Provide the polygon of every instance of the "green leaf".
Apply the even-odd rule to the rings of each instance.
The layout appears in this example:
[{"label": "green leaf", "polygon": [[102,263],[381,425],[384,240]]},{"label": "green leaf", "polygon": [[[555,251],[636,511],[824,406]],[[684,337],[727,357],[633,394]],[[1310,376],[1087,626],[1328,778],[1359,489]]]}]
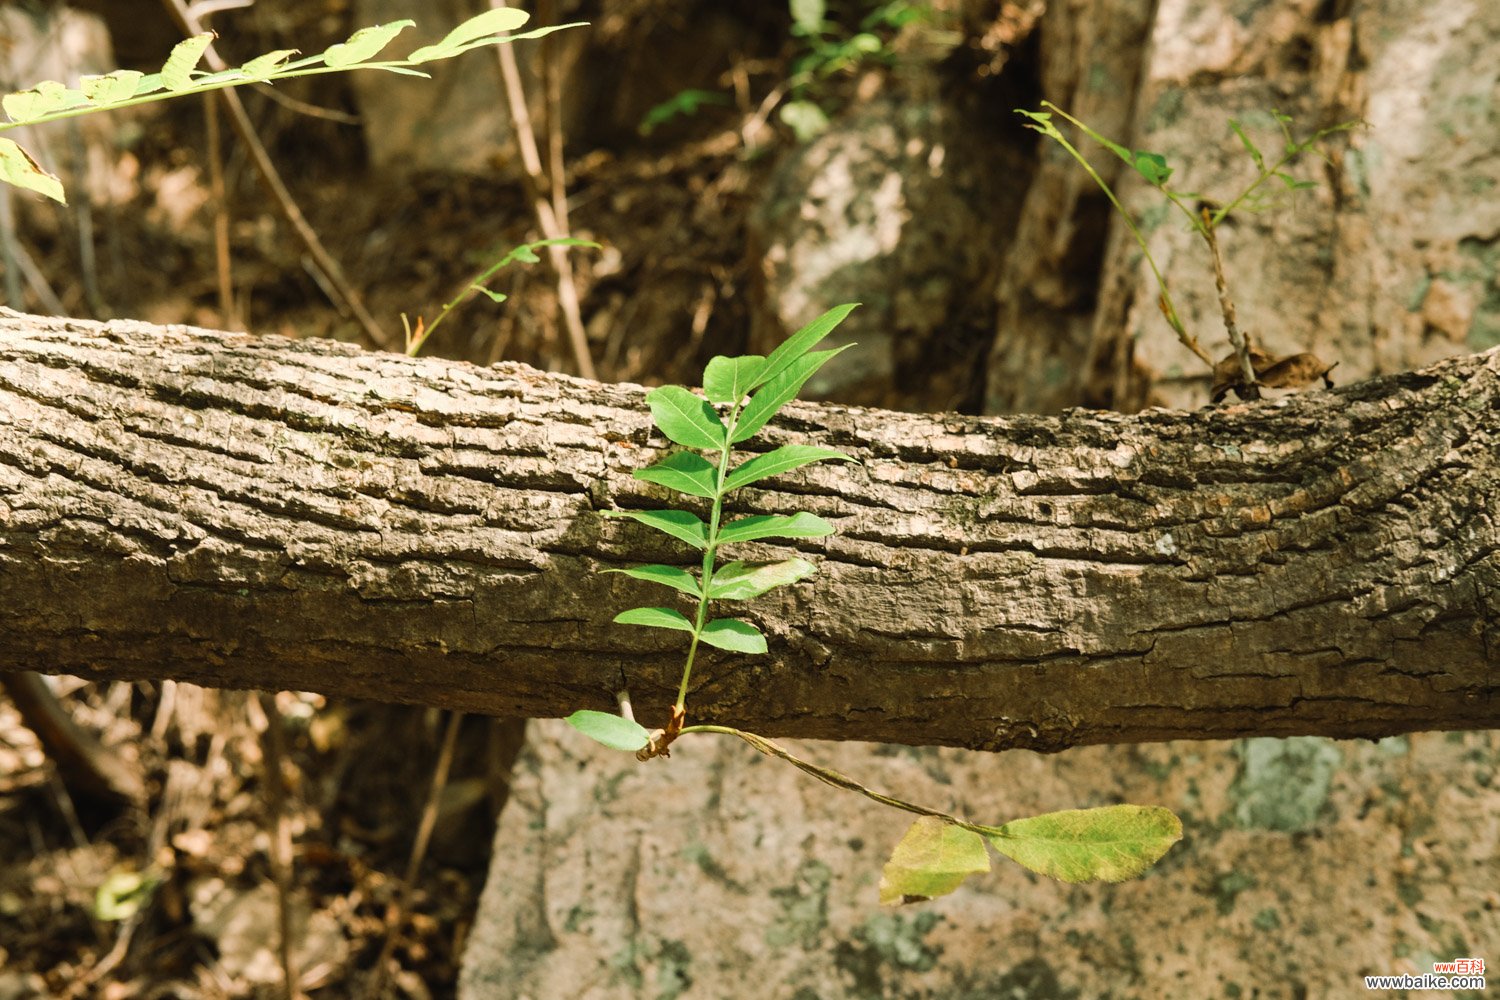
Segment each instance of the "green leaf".
[{"label": "green leaf", "polygon": [[811,353],[795,360],[776,377],[757,390],[739,416],[731,443],[739,443],[753,436],[784,405],[796,396],[808,379],[831,358],[852,345],[835,349]]},{"label": "green leaf", "polygon": [[701,642],[726,650],[750,654],[764,654],[767,650],[767,645],[764,637],[758,629],[749,623],[736,619],[714,619],[705,624],[700,635]]},{"label": "green leaf", "polygon": [[612,620],[616,623],[692,632],[693,624],[681,613],[672,609],[656,607],[638,607],[620,613]]},{"label": "green leaf", "polygon": [[149,902],[155,890],[162,883],[162,877],[156,873],[115,869],[96,890],[94,905],[94,915],[98,920],[109,921],[125,920],[134,915]]},{"label": "green leaf", "polygon": [[710,499],[717,497],[717,468],[695,452],[678,452],[647,468],[637,470],[632,474],[636,479],[659,484],[689,495]]},{"label": "green leaf", "polygon": [[768,361],[763,356],[751,355],[738,357],[717,356],[711,359],[705,368],[703,376],[703,389],[711,402],[723,404],[736,404],[755,386]]},{"label": "green leaf", "polygon": [[794,27],[803,34],[813,36],[820,34],[826,15],[826,0],[789,0],[789,7]]},{"label": "green leaf", "polygon": [[398,21],[362,28],[353,33],[346,41],[329,46],[322,54],[323,63],[332,68],[344,68],[368,61],[383,49],[404,30],[415,25],[414,20],[405,19]]},{"label": "green leaf", "polygon": [[879,887],[879,900],[882,905],[895,905],[926,900],[951,893],[970,875],[990,871],[990,860],[981,835],[935,817],[925,816],[915,821],[897,845],[884,867]]},{"label": "green leaf", "polygon": [[104,75],[85,75],[80,78],[80,89],[91,102],[101,106],[111,105],[129,99],[135,95],[136,86],[143,77],[143,73],[133,70],[118,70]]},{"label": "green leaf", "polygon": [[18,123],[37,120],[53,113],[88,104],[89,100],[83,91],[70,89],[58,81],[43,81],[30,89],[5,95],[0,101],[0,105],[12,120]]},{"label": "green leaf", "polygon": [[799,330],[776,348],[766,359],[765,367],[751,386],[752,390],[777,378],[823,339],[846,318],[860,304],[846,303],[829,310]]},{"label": "green leaf", "polygon": [[821,537],[834,533],[834,527],[822,518],[807,512],[800,512],[790,516],[770,515],[759,515],[737,519],[722,527],[717,538],[718,545],[750,541],[768,537],[800,538],[805,537]]},{"label": "green leaf", "polygon": [[630,568],[618,569],[605,569],[603,572],[624,574],[633,578],[665,585],[699,598],[701,592],[695,577],[681,568],[656,564],[650,564]]},{"label": "green leaf", "polygon": [[670,441],[690,448],[720,450],[724,447],[726,430],[712,405],[706,400],[679,386],[665,386],[648,391],[646,398],[656,424]]},{"label": "green leaf", "polygon": [[58,178],[41,168],[26,150],[10,139],[0,137],[0,181],[39,193],[60,203],[66,203],[62,183]]},{"label": "green leaf", "polygon": [[804,559],[795,558],[778,562],[765,564],[746,564],[737,560],[714,570],[707,595],[710,600],[748,600],[759,596],[777,587],[794,583],[811,576],[816,572],[816,565]]},{"label": "green leaf", "polygon": [[215,36],[210,31],[190,37],[177,44],[171,51],[168,58],[161,71],[161,81],[168,91],[185,91],[193,86],[192,73]]},{"label": "green leaf", "polygon": [[1117,805],[1092,809],[1066,810],[1009,822],[987,837],[996,850],[1035,872],[1070,883],[1097,881],[1118,882],[1140,875],[1158,861],[1183,835],[1179,817],[1163,807]]},{"label": "green leaf", "polygon": [[584,735],[609,748],[627,752],[634,752],[645,747],[651,738],[649,732],[636,721],[613,714],[588,710],[578,710],[563,720]]},{"label": "green leaf", "polygon": [[794,100],[787,102],[780,107],[777,114],[780,121],[792,130],[798,142],[806,143],[816,138],[828,129],[830,125],[828,116],[817,103],[809,100]]},{"label": "green leaf", "polygon": [[666,533],[700,549],[706,548],[707,543],[707,527],[702,520],[690,512],[675,510],[653,510],[647,511],[625,510],[600,512],[607,517],[622,517],[632,519]]},{"label": "green leaf", "polygon": [[1242,144],[1252,158],[1258,169],[1264,172],[1265,166],[1263,154],[1248,137],[1244,131],[1240,122],[1232,118],[1229,121],[1229,126],[1239,138]]},{"label": "green leaf", "polygon": [[240,68],[247,78],[265,80],[275,75],[278,70],[282,68],[289,59],[300,51],[296,49],[281,49],[266,53],[247,62]]},{"label": "green leaf", "polygon": [[475,43],[481,43],[497,33],[512,31],[529,21],[529,14],[514,8],[499,7],[489,9],[462,23],[447,34],[439,43],[419,48],[408,57],[408,63],[418,63],[451,57],[460,54]]},{"label": "green leaf", "polygon": [[1150,184],[1159,187],[1165,184],[1173,172],[1173,168],[1168,166],[1164,157],[1158,154],[1144,151],[1135,151],[1130,161],[1135,170]]},{"label": "green leaf", "polygon": [[787,445],[751,459],[731,471],[724,483],[724,492],[816,462],[829,460],[854,461],[851,457],[837,450],[823,447],[800,445]]}]

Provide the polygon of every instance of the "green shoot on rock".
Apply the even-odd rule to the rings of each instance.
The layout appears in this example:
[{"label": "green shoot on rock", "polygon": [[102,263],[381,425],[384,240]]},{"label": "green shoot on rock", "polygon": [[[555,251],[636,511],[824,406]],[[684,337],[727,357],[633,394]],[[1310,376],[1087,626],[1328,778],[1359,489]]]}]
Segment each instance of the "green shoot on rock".
[{"label": "green shoot on rock", "polygon": [[[402,31],[416,24],[409,19],[364,28],[315,55],[297,58],[297,49],[277,50],[252,59],[239,67],[211,73],[196,69],[215,36],[204,32],[176,45],[159,72],[147,74],[134,70],[118,70],[108,74],[82,77],[76,88],[57,81],[45,81],[29,89],[3,95],[0,104],[9,120],[0,123],[0,132],[102,111],[115,110],[230,87],[271,83],[297,77],[369,69],[420,77],[429,75],[416,67],[485,47],[538,38],[564,28],[580,26],[583,22],[538,28],[522,34],[507,34],[525,24],[530,15],[513,8],[489,8],[454,28],[439,42],[418,48],[402,59],[374,60]],[[34,191],[64,203],[62,184],[14,140],[0,136],[0,181]]]},{"label": "green shoot on rock", "polygon": [[565,721],[610,749],[634,753],[641,761],[670,756],[670,745],[681,736],[694,733],[730,735],[829,784],[921,817],[911,826],[886,864],[880,886],[880,902],[893,905],[927,899],[954,891],[968,875],[990,870],[988,846],[1034,871],[1066,882],[1119,881],[1142,874],[1181,838],[1181,821],[1165,808],[1124,805],[1052,813],[995,826],[977,824],[875,791],[836,771],[817,765],[754,733],[719,725],[686,725],[686,702],[700,644],[749,655],[767,652],[765,636],[743,618],[709,618],[711,602],[748,600],[815,574],[815,564],[799,557],[759,564],[718,561],[722,546],[770,538],[820,538],[834,533],[833,524],[809,512],[724,518],[724,498],[736,489],[819,461],[856,461],[837,449],[805,444],[785,445],[734,464],[733,450],[757,434],[817,370],[841,350],[812,350],[856,307],[847,304],[828,311],[766,356],[714,357],[703,372],[703,397],[677,385],[653,389],[645,397],[656,426],[669,441],[683,447],[633,476],[711,504],[707,522],[691,511],[670,509],[605,511],[606,516],[632,519],[663,532],[701,552],[699,573],[658,563],[614,571],[685,594],[695,602],[689,614],[672,607],[644,606],[620,612],[615,622],[688,633],[688,648],[676,698],[665,727],[651,732],[634,720],[626,693],[620,693],[621,714],[580,709]]}]

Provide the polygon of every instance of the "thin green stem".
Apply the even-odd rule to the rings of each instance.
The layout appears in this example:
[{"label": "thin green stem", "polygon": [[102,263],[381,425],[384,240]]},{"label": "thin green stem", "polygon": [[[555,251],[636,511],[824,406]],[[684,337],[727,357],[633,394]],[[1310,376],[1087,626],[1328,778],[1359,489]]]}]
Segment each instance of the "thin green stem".
[{"label": "thin green stem", "polygon": [[691,673],[705,620],[709,601],[708,593],[712,580],[724,494],[724,486],[732,450],[732,441],[742,403],[737,401],[732,408],[726,425],[725,442],[720,454],[715,483],[715,490],[700,577],[700,592],[691,641],[675,705],[680,710],[684,709]]},{"label": "thin green stem", "polygon": [[884,805],[919,815],[933,817],[984,836],[1008,836],[1001,828],[968,822],[950,814],[932,809],[878,792],[833,769],[823,767],[798,757],[772,741],[756,734],[724,726],[710,725],[691,725],[680,730],[682,735],[695,732],[729,735],[739,738],[763,754],[784,760],[806,773],[834,787],[856,792]]}]

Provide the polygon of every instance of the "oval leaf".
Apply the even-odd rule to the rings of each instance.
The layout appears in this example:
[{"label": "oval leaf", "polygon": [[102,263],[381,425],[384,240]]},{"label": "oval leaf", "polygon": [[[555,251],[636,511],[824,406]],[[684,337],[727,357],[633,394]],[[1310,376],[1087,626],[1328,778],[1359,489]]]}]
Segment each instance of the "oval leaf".
[{"label": "oval leaf", "polygon": [[250,60],[239,68],[247,78],[262,80],[268,79],[284,66],[289,59],[300,51],[296,49],[282,49],[269,52]]},{"label": "oval leaf", "polygon": [[144,76],[142,72],[131,70],[118,70],[105,75],[84,76],[80,78],[80,88],[89,100],[100,106],[105,106],[129,99],[134,96],[137,85]]},{"label": "oval leaf", "polygon": [[679,386],[666,386],[651,390],[646,397],[655,423],[669,440],[689,448],[721,450],[725,444],[726,430],[713,407],[708,401]]},{"label": "oval leaf", "polygon": [[709,588],[708,598],[712,600],[745,600],[757,597],[777,587],[797,582],[814,574],[817,566],[807,560],[795,558],[767,564],[746,564],[738,561],[729,563],[714,572]]},{"label": "oval leaf", "polygon": [[800,512],[790,516],[770,515],[759,515],[738,519],[721,528],[717,540],[718,544],[750,541],[768,537],[800,538],[805,537],[821,537],[834,533],[834,527],[822,518],[807,512]]},{"label": "oval leaf", "polygon": [[191,37],[177,44],[172,50],[160,73],[162,83],[169,91],[180,91],[188,89],[193,85],[192,73],[215,36],[212,32],[206,32]]},{"label": "oval leaf", "polygon": [[1009,822],[987,838],[996,850],[1035,872],[1069,883],[1098,881],[1117,882],[1139,876],[1159,860],[1182,836],[1181,821],[1169,809],[1125,804],[1091,809],[1061,811]]},{"label": "oval leaf", "polygon": [[951,893],[970,875],[990,871],[990,860],[980,834],[934,817],[924,816],[913,823],[896,847],[883,869],[879,890],[879,900],[882,905],[895,905],[926,900]]},{"label": "oval leaf", "polygon": [[705,624],[700,636],[701,641],[715,647],[731,651],[753,654],[761,654],[767,652],[767,645],[764,636],[753,624],[736,619],[714,619]]},{"label": "oval leaf", "polygon": [[751,388],[768,383],[779,376],[796,361],[801,358],[847,317],[860,304],[850,303],[840,305],[829,310],[799,330],[775,349],[766,359],[765,367]]},{"label": "oval leaf", "polygon": [[736,404],[755,386],[767,363],[767,359],[761,356],[752,355],[731,358],[719,355],[711,359],[705,368],[703,376],[703,388],[710,401],[723,404]]},{"label": "oval leaf", "polygon": [[795,397],[807,380],[830,359],[851,345],[845,347],[812,353],[796,359],[775,378],[758,389],[747,404],[737,420],[732,442],[739,443],[753,436],[786,403]]},{"label": "oval leaf", "polygon": [[656,583],[671,587],[695,597],[700,596],[700,590],[696,578],[681,568],[656,564],[650,564],[630,568],[618,569],[607,569],[602,572],[625,574],[633,578]]},{"label": "oval leaf", "polygon": [[61,180],[40,167],[27,151],[12,140],[0,136],[0,181],[39,193],[60,203],[66,203]]},{"label": "oval leaf", "polygon": [[713,500],[717,495],[717,468],[698,454],[691,452],[679,452],[647,468],[637,470],[632,474],[636,479],[659,484],[686,494]]},{"label": "oval leaf", "polygon": [[639,607],[622,612],[612,620],[616,623],[693,632],[693,624],[681,613],[671,609],[655,607]]},{"label": "oval leaf", "polygon": [[529,19],[529,14],[514,8],[496,7],[485,11],[469,19],[453,29],[438,43],[422,47],[411,53],[407,61],[414,64],[433,60],[450,58],[463,52],[466,47],[496,33],[509,32],[522,25]]},{"label": "oval leaf", "polygon": [[787,445],[751,459],[734,469],[726,478],[724,488],[726,492],[759,480],[780,474],[814,462],[831,460],[854,461],[851,457],[837,450],[823,447],[800,445]]},{"label": "oval leaf", "polygon": [[700,549],[705,548],[707,543],[707,527],[701,519],[689,512],[672,510],[632,511],[611,511],[600,512],[607,517],[622,517],[632,519],[666,533]]},{"label": "oval leaf", "polygon": [[352,34],[346,41],[329,46],[322,54],[323,63],[332,68],[342,68],[366,62],[378,53],[406,28],[414,26],[415,22],[409,19],[362,28]]},{"label": "oval leaf", "polygon": [[588,710],[578,710],[563,720],[584,735],[609,748],[627,752],[634,752],[646,746],[650,738],[649,732],[637,722],[613,714]]}]

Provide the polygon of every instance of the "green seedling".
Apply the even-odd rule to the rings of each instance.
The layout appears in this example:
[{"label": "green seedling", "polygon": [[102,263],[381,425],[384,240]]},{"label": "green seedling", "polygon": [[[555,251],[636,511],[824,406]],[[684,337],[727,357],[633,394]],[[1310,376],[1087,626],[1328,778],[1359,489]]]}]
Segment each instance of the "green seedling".
[{"label": "green seedling", "polygon": [[[417,48],[403,59],[375,59],[403,30],[416,24],[409,19],[364,28],[318,54],[299,58],[297,49],[280,49],[252,59],[238,67],[208,73],[197,68],[215,35],[203,32],[176,45],[159,72],[147,74],[134,70],[118,70],[108,74],[82,77],[75,88],[56,81],[44,81],[29,89],[4,95],[0,103],[9,121],[0,122],[0,132],[98,112],[121,109],[224,88],[273,83],[292,78],[365,69],[427,78],[428,74],[417,67],[486,47],[540,37],[584,22],[542,27],[520,34],[508,34],[529,21],[528,13],[505,7],[487,10],[458,25],[439,42]],[[14,140],[0,135],[0,180],[41,194],[59,202],[65,202],[62,184]]]},{"label": "green seedling", "polygon": [[571,726],[610,749],[634,753],[641,761],[670,756],[670,746],[681,736],[698,733],[730,735],[829,784],[920,816],[901,840],[884,869],[879,898],[885,905],[912,902],[951,893],[971,874],[990,870],[987,845],[1031,870],[1066,882],[1119,881],[1144,873],[1181,837],[1181,821],[1165,808],[1124,805],[1053,813],[996,826],[977,824],[869,789],[843,774],[806,761],[762,736],[722,725],[686,725],[686,708],[694,662],[702,644],[745,655],[767,653],[766,638],[752,622],[736,617],[710,617],[712,602],[749,600],[813,576],[817,566],[801,556],[769,563],[720,562],[720,549],[743,541],[824,538],[836,530],[826,519],[808,512],[724,518],[724,500],[734,490],[822,461],[855,462],[853,457],[826,446],[788,444],[735,463],[735,449],[755,436],[825,363],[844,349],[812,350],[856,307],[843,304],[811,322],[767,356],[714,357],[703,371],[703,396],[677,385],[654,389],[645,397],[657,429],[679,449],[633,476],[711,504],[707,522],[688,509],[604,511],[605,516],[632,519],[667,534],[701,553],[699,572],[657,563],[613,571],[687,595],[692,607],[641,606],[619,613],[616,623],[686,632],[689,642],[678,691],[666,726],[651,732],[635,721],[623,693],[621,715],[582,709],[566,719]]}]

